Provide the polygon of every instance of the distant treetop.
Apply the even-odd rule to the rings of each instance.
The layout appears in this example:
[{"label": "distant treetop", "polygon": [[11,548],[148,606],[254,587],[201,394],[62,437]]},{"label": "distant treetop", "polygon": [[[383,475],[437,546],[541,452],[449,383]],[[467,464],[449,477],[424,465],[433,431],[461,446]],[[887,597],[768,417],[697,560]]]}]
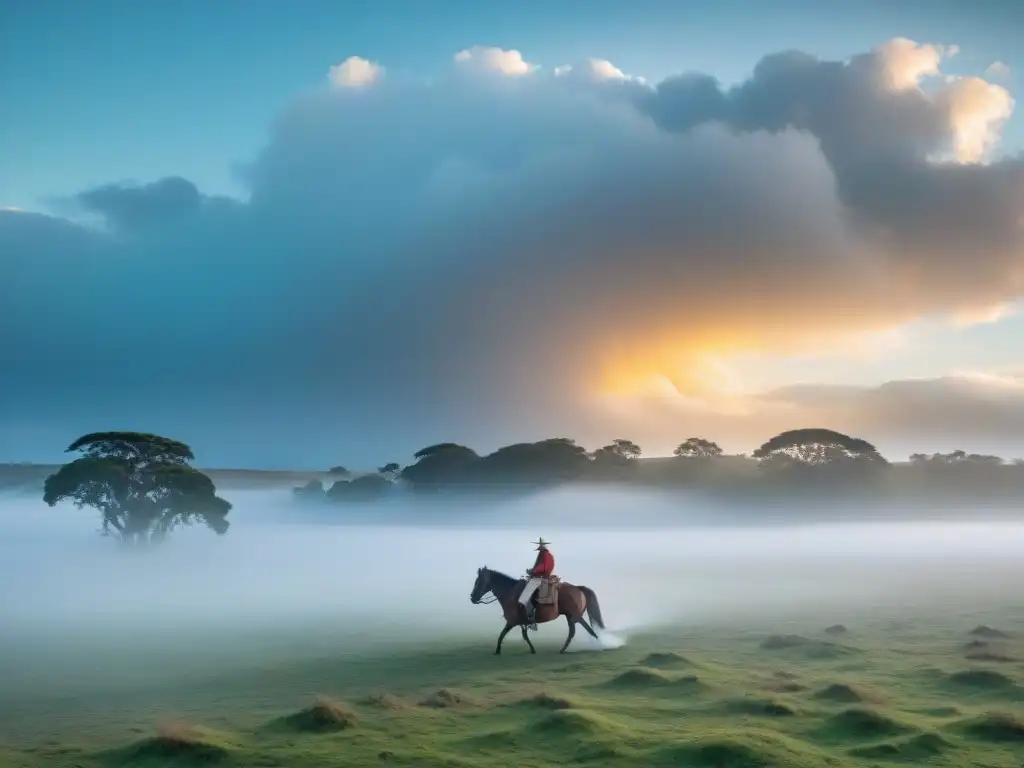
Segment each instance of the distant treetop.
[{"label": "distant treetop", "polygon": [[82,451],[86,456],[110,456],[128,460],[144,460],[158,462],[186,463],[194,460],[194,455],[190,447],[183,442],[150,433],[127,431],[112,431],[86,434],[73,442],[64,452]]},{"label": "distant treetop", "polygon": [[840,448],[850,453],[881,457],[874,445],[862,439],[849,436],[830,429],[820,428],[807,428],[782,432],[770,439],[753,452],[753,458],[765,458],[774,452],[814,445],[833,446]]},{"label": "distant treetop", "polygon": [[414,454],[414,459],[421,459],[426,457],[444,452],[455,451],[462,453],[471,453],[476,456],[476,452],[469,448],[455,443],[447,442],[432,445],[424,448]]}]

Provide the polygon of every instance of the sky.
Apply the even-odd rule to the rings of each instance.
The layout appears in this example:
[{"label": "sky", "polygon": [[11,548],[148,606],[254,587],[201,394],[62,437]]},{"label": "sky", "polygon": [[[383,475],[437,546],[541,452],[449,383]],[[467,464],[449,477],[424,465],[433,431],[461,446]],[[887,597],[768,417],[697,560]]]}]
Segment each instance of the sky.
[{"label": "sky", "polygon": [[310,0],[301,4],[42,0],[0,4],[0,122],[0,461],[53,461],[82,432],[120,428],[159,432],[187,441],[205,466],[310,467],[406,462],[423,445],[452,439],[487,451],[507,442],[568,435],[589,446],[626,436],[659,455],[691,435],[718,440],[728,451],[748,452],[782,429],[823,425],[869,439],[890,455],[959,448],[1024,456],[1024,365],[1017,341],[1024,332],[1024,120],[1014,106],[1024,63],[1024,7],[994,2],[789,2],[479,3],[382,0],[360,5]]}]

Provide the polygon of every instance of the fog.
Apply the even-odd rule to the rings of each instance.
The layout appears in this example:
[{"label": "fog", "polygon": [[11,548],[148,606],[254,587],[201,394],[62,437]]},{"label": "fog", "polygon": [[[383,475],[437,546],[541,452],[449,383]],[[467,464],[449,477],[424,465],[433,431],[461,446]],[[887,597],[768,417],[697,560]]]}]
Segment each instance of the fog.
[{"label": "fog", "polygon": [[[553,542],[559,576],[597,591],[608,628],[604,641],[614,643],[661,624],[733,621],[757,623],[811,612],[824,623],[845,622],[858,610],[896,617],[913,608],[998,603],[1023,576],[1024,524],[931,522],[728,527],[720,526],[602,528],[601,518],[614,513],[619,520],[660,519],[659,497],[599,491],[565,491],[477,508],[487,527],[470,527],[471,514],[464,508],[453,514],[459,525],[337,525],[324,520],[346,516],[344,506],[304,513],[286,490],[224,492],[235,505],[229,534],[220,538],[201,527],[177,532],[162,548],[138,554],[119,550],[113,540],[97,536],[98,514],[66,505],[51,509],[31,498],[0,498],[0,595],[4,673],[42,679],[60,673],[63,685],[86,679],[99,654],[116,655],[124,674],[183,674],[250,664],[284,653],[294,658],[360,650],[383,654],[393,647],[478,640],[488,650],[502,624],[498,605],[471,605],[469,595],[478,567],[486,565],[516,576],[533,562],[532,542],[540,535]],[[562,642],[566,627],[563,621],[540,627],[540,642]],[[599,651],[600,645],[580,632],[573,643],[576,651]],[[514,633],[505,643],[510,650],[522,642]]]}]

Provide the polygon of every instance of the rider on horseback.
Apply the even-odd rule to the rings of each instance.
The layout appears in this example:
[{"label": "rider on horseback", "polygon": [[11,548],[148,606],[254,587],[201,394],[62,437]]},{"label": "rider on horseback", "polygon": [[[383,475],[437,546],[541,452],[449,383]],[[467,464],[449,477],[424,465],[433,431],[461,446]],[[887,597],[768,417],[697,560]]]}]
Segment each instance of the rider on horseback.
[{"label": "rider on horseback", "polygon": [[537,545],[537,556],[533,567],[527,570],[528,580],[519,599],[519,603],[525,608],[527,617],[527,626],[532,630],[537,630],[537,625],[535,619],[536,608],[532,600],[533,596],[544,580],[552,575],[554,570],[554,557],[548,549],[549,542],[540,537],[538,541],[533,543]]}]

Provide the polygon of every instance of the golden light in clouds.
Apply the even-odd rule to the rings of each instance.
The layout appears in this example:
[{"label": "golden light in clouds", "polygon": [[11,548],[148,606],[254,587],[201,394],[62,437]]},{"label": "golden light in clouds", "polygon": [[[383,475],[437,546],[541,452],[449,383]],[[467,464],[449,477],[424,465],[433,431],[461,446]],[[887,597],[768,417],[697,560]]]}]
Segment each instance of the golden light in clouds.
[{"label": "golden light in clouds", "polygon": [[[692,338],[670,338],[657,341],[648,341],[629,345],[618,345],[606,350],[597,388],[601,394],[615,396],[676,394],[691,397],[701,397],[711,393],[726,391],[734,387],[735,382],[720,356],[712,353],[713,346],[697,346]],[[723,343],[719,348],[729,348]]]},{"label": "golden light in clouds", "polygon": [[[681,398],[708,401],[741,394],[744,386],[728,362],[728,355],[710,349],[684,345],[685,341],[681,340],[677,346],[665,343],[640,346],[606,357],[597,389],[598,394],[609,397],[650,397],[676,399]],[[723,344],[722,350],[730,349]]]},{"label": "golden light in clouds", "polygon": [[966,309],[954,312],[951,318],[951,322],[954,327],[960,328],[969,327],[975,325],[995,323],[1014,314],[1014,302],[1006,302],[991,306]]},{"label": "golden light in clouds", "polygon": [[810,327],[804,322],[786,323],[784,318],[774,318],[770,332],[752,319],[729,329],[721,328],[698,339],[693,332],[663,335],[659,341],[629,346],[622,344],[604,346],[599,378],[594,387],[595,394],[611,397],[679,397],[713,403],[726,409],[735,409],[738,399],[757,394],[761,387],[756,375],[748,382],[741,371],[756,371],[761,363],[775,364],[788,358],[843,358],[853,360],[878,359],[903,350],[911,335],[909,324],[886,325],[874,322],[864,329],[827,329],[833,319],[823,318],[820,325]]}]

